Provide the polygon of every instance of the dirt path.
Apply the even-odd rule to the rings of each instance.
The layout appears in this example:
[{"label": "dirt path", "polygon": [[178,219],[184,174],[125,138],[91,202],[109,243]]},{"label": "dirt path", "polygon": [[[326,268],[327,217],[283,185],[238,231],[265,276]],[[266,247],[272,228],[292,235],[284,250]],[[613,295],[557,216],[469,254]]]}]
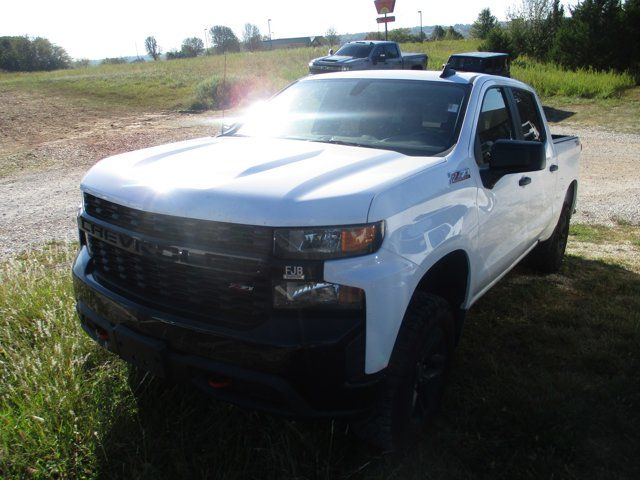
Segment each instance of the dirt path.
[{"label": "dirt path", "polygon": [[[97,111],[69,105],[62,99],[15,92],[0,92],[0,216],[0,260],[32,246],[55,240],[76,239],[75,215],[80,199],[78,185],[86,170],[97,161],[109,155],[154,145],[207,135],[214,131],[208,115],[161,114],[126,114],[110,111]],[[581,136],[584,146],[582,158],[578,213],[575,221],[606,224],[622,221],[640,224],[640,173],[640,134],[622,134],[558,124],[553,127],[556,132]]]}]

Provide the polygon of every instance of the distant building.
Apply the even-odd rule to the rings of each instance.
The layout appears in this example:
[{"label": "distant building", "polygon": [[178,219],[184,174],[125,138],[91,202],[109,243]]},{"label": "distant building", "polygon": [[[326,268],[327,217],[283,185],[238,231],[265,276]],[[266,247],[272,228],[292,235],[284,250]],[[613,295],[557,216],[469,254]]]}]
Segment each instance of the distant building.
[{"label": "distant building", "polygon": [[326,42],[324,36],[313,36],[309,37],[284,38],[269,40],[262,40],[262,49],[276,49],[293,48],[314,47],[323,46]]}]

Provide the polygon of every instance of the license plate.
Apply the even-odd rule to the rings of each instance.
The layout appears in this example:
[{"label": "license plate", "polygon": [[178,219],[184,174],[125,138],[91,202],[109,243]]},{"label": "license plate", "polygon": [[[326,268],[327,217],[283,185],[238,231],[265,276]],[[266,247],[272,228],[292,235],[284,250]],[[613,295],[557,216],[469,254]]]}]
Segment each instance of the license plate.
[{"label": "license plate", "polygon": [[137,333],[121,325],[117,325],[114,330],[117,351],[120,357],[126,361],[139,368],[149,372],[158,377],[165,377],[164,359],[166,346],[162,341],[146,337]]}]

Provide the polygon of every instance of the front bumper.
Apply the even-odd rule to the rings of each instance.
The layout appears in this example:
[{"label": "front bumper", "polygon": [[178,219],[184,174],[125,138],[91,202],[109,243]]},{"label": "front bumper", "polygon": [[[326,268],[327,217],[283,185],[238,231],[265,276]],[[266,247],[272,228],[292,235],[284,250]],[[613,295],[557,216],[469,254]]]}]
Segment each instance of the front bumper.
[{"label": "front bumper", "polygon": [[83,330],[96,342],[130,362],[157,375],[191,382],[212,396],[245,407],[298,418],[355,416],[366,411],[375,397],[385,372],[364,375],[365,337],[365,315],[344,317],[323,313],[284,312],[250,329],[236,330],[219,325],[203,324],[198,320],[176,316],[135,302],[110,290],[98,282],[92,274],[92,263],[86,248],[82,247],[73,268],[73,276],[77,309]]}]

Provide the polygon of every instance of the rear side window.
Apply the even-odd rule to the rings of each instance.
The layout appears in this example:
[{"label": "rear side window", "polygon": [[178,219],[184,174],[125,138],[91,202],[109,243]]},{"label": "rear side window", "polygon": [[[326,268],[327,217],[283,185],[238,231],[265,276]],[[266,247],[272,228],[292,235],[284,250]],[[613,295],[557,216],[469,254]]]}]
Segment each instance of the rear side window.
[{"label": "rear side window", "polygon": [[544,142],[544,130],[539,111],[533,94],[524,90],[514,89],[512,90],[521,121],[521,127],[524,140]]},{"label": "rear side window", "polygon": [[477,159],[480,164],[487,163],[490,157],[491,148],[497,139],[512,139],[516,138],[513,129],[513,124],[510,112],[505,99],[503,88],[491,88],[486,93],[482,105],[477,131],[477,137],[481,153],[480,158]]}]

